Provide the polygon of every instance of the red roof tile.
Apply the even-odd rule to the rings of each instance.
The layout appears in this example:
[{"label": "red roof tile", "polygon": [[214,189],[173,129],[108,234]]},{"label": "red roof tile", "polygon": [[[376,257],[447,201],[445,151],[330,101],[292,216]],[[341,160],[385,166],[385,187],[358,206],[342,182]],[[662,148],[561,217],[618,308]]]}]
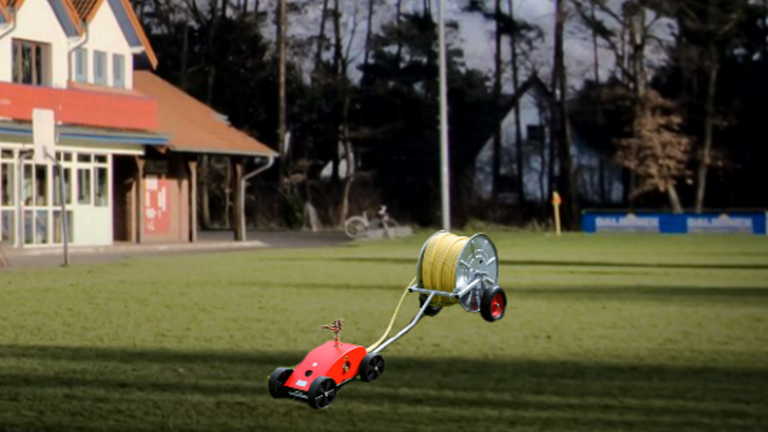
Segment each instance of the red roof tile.
[{"label": "red roof tile", "polygon": [[238,130],[228,125],[218,118],[216,112],[183,91],[148,71],[134,71],[134,89],[144,95],[155,98],[158,103],[158,132],[171,136],[168,145],[172,151],[221,154],[277,156],[276,152],[266,145]]}]

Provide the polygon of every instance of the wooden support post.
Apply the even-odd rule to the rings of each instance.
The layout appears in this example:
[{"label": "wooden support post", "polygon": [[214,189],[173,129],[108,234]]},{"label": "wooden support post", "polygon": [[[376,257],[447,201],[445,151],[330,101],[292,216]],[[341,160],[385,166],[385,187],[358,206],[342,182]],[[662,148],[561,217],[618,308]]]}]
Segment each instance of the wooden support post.
[{"label": "wooden support post", "polygon": [[233,198],[234,205],[231,207],[233,211],[234,237],[236,241],[243,241],[245,237],[243,230],[242,218],[244,217],[244,213],[241,209],[240,203],[244,198],[243,191],[241,189],[241,185],[243,177],[243,173],[244,163],[243,158],[237,157],[232,157],[231,160],[233,170],[232,183],[230,186],[234,191]]},{"label": "wooden support post", "polygon": [[136,226],[135,235],[136,243],[143,243],[144,239],[144,220],[143,216],[144,204],[144,169],[146,161],[143,158],[136,156],[137,168],[137,175],[134,189],[135,193],[135,213],[136,221],[135,228]]},{"label": "wooden support post", "polygon": [[197,232],[198,228],[197,209],[197,160],[195,158],[187,160],[187,163],[190,174],[189,178],[190,184],[189,190],[190,196],[190,227],[189,238],[190,242],[195,243],[197,242]]}]

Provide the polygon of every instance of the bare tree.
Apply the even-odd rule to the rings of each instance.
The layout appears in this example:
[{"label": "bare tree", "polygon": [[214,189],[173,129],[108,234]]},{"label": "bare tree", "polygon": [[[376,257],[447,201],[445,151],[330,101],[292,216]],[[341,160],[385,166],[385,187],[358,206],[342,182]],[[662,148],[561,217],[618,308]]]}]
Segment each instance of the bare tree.
[{"label": "bare tree", "polygon": [[[524,153],[522,133],[522,125],[520,109],[520,98],[516,97],[514,104],[515,137],[516,155],[516,174],[519,200],[522,204],[526,201],[525,190],[524,159]],[[519,28],[514,8],[515,6],[514,0],[508,0],[508,8],[510,20],[513,26],[512,33],[510,36],[510,48],[512,80],[512,94],[517,96],[520,85],[519,73],[520,75],[520,68],[518,52],[518,39],[523,35]]]},{"label": "bare tree", "polygon": [[675,192],[677,180],[690,174],[687,168],[691,158],[691,139],[680,130],[683,120],[680,108],[672,102],[663,98],[656,92],[651,90],[646,93],[641,104],[644,108],[640,117],[635,119],[633,126],[633,137],[617,141],[617,161],[637,175],[638,183],[630,193],[635,197],[653,190],[668,194],[674,212],[681,213],[682,208]]},{"label": "bare tree", "polygon": [[494,102],[494,122],[492,156],[492,196],[491,201],[494,206],[498,203],[499,191],[501,180],[501,165],[502,137],[503,117],[501,112],[502,74],[502,57],[501,0],[494,0],[495,38],[494,67],[493,96]]}]

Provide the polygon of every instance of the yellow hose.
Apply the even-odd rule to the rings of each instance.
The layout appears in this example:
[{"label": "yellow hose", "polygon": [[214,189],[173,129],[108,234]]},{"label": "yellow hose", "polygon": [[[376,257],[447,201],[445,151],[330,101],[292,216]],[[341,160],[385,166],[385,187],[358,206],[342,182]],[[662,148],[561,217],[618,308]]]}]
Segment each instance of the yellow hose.
[{"label": "yellow hose", "polygon": [[[424,288],[438,291],[451,292],[455,289],[456,269],[461,252],[468,241],[468,237],[457,236],[451,233],[442,233],[436,235],[429,241],[422,260],[422,279]],[[437,306],[449,306],[458,303],[458,299],[442,296],[434,296],[431,303]]]},{"label": "yellow hose", "polygon": [[[451,233],[441,233],[433,236],[428,243],[422,259],[422,278],[423,288],[439,291],[451,292],[455,289],[456,269],[460,254],[470,238],[457,236]],[[403,302],[411,287],[418,278],[414,278],[408,285],[403,293],[390,321],[389,326],[379,340],[367,348],[369,353],[376,348],[385,340],[392,328]],[[458,303],[458,299],[442,296],[434,296],[430,304],[443,307]]]},{"label": "yellow hose", "polygon": [[366,348],[367,352],[370,352],[381,344],[389,334],[399,312],[401,306],[404,300],[408,293],[410,288],[415,282],[416,278],[414,278],[408,285],[405,289],[395,310],[392,317],[387,329],[380,339],[370,346]]}]

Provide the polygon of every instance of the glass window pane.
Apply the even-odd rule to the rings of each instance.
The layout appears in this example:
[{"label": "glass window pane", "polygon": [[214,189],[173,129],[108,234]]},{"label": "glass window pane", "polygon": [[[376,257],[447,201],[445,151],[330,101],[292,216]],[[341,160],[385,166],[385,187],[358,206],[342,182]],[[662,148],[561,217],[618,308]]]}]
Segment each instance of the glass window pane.
[{"label": "glass window pane", "polygon": [[13,59],[13,66],[12,70],[13,70],[12,80],[15,84],[21,82],[21,78],[19,66],[21,61],[20,54],[20,43],[17,41],[13,41],[13,51],[12,55]]},{"label": "glass window pane", "polygon": [[14,170],[14,166],[9,163],[3,163],[0,167],[0,205],[7,206],[13,206],[15,203],[14,197],[16,192]]},{"label": "glass window pane", "polygon": [[[71,180],[72,170],[69,168],[63,168],[62,170],[63,172],[64,182],[63,186],[64,188],[65,204],[72,204],[71,197]],[[58,206],[61,205],[61,200],[59,171],[56,167],[54,170],[54,177],[55,179],[53,195],[54,193],[54,205]]]},{"label": "glass window pane", "polygon": [[2,231],[2,235],[0,238],[0,242],[9,243],[15,243],[15,228],[14,224],[15,216],[15,212],[11,210],[8,211],[2,211],[2,214],[0,216],[0,231]]},{"label": "glass window pane", "polygon": [[91,172],[90,168],[88,169],[78,169],[78,183],[77,187],[78,193],[78,204],[91,204]]},{"label": "glass window pane", "polygon": [[124,63],[124,59],[123,55],[115,54],[113,56],[113,86],[121,89],[125,87],[124,78],[124,70],[125,68]]},{"label": "glass window pane", "polygon": [[95,162],[98,163],[107,163],[107,156],[105,155],[95,155]]},{"label": "glass window pane", "polygon": [[43,165],[35,165],[35,185],[36,189],[35,201],[37,206],[44,206],[48,205],[48,173],[47,166]]},{"label": "glass window pane", "polygon": [[34,240],[33,235],[34,237],[33,222],[33,211],[27,209],[24,213],[24,244],[32,244]]},{"label": "glass window pane", "polygon": [[[59,209],[58,211],[54,210],[53,213],[53,242],[59,244],[63,242],[63,230],[64,232],[62,213]],[[73,237],[72,226],[73,226],[72,219],[72,211],[67,211],[67,237],[69,242],[72,242]]]},{"label": "glass window pane", "polygon": [[41,85],[44,83],[43,64],[43,48],[39,45],[34,45],[34,63],[33,74],[34,72],[33,83],[36,85]]},{"label": "glass window pane", "polygon": [[35,244],[44,244],[48,243],[48,225],[49,227],[48,214],[49,214],[48,210],[37,210],[36,212],[35,229],[36,233],[35,238]]},{"label": "glass window pane", "polygon": [[107,81],[106,73],[107,67],[106,68],[107,58],[106,53],[99,51],[94,51],[94,83],[101,85],[106,85]]},{"label": "glass window pane", "polygon": [[22,201],[24,205],[29,206],[34,205],[34,181],[32,165],[28,164],[23,165],[22,186]]},{"label": "glass window pane", "polygon": [[109,205],[109,200],[108,202],[109,194],[109,183],[108,172],[107,168],[101,167],[97,167],[95,171],[96,180],[95,178],[96,188],[96,198],[95,205],[99,207],[105,207]]},{"label": "glass window pane", "polygon": [[14,160],[13,159],[13,151],[11,150],[0,150],[0,159]]},{"label": "glass window pane", "polygon": [[77,155],[77,161],[80,162],[88,162],[88,163],[92,162],[92,155],[90,154],[82,154],[82,153]]},{"label": "glass window pane", "polygon": [[21,47],[21,56],[22,54],[21,63],[21,82],[25,84],[32,84],[32,47],[27,43],[23,43]]},{"label": "glass window pane", "polygon": [[75,53],[75,69],[76,81],[81,82],[87,82],[87,51],[82,48],[78,48]]}]

